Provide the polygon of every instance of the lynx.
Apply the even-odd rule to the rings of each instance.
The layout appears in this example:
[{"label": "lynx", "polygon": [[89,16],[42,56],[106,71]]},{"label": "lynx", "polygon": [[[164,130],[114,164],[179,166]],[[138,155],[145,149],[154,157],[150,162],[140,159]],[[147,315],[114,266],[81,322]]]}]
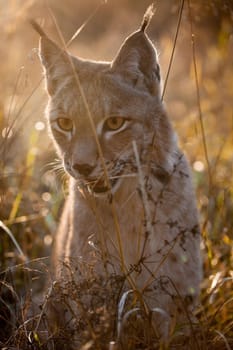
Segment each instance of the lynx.
[{"label": "lynx", "polygon": [[[191,313],[197,302],[201,277],[200,236],[198,217],[193,189],[190,169],[186,158],[177,145],[177,137],[169,120],[161,96],[161,86],[160,69],[156,50],[145,31],[152,16],[148,12],[144,17],[140,29],[127,37],[112,62],[97,62],[74,57],[65,50],[58,47],[37,24],[33,25],[40,35],[40,57],[44,70],[49,99],[47,109],[49,130],[58,154],[69,177],[69,195],[66,201],[55,240],[52,261],[52,266],[56,280],[66,278],[62,260],[71,265],[76,260],[85,261],[93,265],[97,274],[102,274],[105,270],[126,276],[127,282],[133,290],[139,292],[145,305],[151,310],[162,310],[171,318],[180,318],[182,313],[177,305],[184,305]],[[161,330],[166,327],[160,324]]]}]

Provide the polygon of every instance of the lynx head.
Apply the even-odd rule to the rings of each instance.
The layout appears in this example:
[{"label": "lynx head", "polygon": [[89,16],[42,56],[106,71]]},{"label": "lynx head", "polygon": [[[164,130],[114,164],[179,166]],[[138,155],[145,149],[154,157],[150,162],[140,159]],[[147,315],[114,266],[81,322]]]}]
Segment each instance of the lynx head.
[{"label": "lynx head", "polygon": [[132,145],[135,141],[142,166],[151,166],[152,159],[155,166],[167,168],[169,163],[169,153],[171,148],[172,130],[163,109],[160,92],[160,72],[156,50],[145,32],[151,14],[147,13],[139,30],[135,32],[126,39],[112,62],[95,62],[74,57],[51,41],[38,25],[34,23],[34,27],[41,34],[40,47],[40,56],[45,72],[46,82],[49,99],[47,110],[50,130],[58,153],[63,162],[66,172],[78,182],[79,186],[86,188],[93,194],[98,195],[105,193],[111,189],[113,193],[120,187],[123,181],[127,181],[125,176],[136,172],[135,153]]}]

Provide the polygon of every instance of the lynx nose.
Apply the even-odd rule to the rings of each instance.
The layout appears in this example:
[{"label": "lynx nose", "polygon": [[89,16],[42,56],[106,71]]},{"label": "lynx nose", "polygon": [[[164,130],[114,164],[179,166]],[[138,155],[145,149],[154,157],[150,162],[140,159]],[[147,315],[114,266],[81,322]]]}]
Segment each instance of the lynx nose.
[{"label": "lynx nose", "polygon": [[78,171],[80,175],[87,176],[93,171],[94,168],[95,167],[88,164],[84,164],[86,163],[82,164],[76,163],[77,164],[73,164],[72,168],[76,171]]}]

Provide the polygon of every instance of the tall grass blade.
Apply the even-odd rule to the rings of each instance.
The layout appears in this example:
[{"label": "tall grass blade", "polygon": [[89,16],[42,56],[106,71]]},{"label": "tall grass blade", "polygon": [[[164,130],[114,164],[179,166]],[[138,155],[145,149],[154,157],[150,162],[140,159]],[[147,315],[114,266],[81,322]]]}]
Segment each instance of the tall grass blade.
[{"label": "tall grass blade", "polygon": [[8,227],[0,220],[0,226],[4,231],[10,238],[18,251],[20,256],[26,261],[27,261],[27,257],[26,256],[23,252],[19,245],[14,236]]}]

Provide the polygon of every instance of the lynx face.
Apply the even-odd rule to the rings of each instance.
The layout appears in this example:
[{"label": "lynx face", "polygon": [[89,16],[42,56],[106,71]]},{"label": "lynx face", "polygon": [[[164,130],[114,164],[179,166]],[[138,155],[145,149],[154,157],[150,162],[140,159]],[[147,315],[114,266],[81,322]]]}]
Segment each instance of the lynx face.
[{"label": "lynx face", "polygon": [[[106,193],[111,189],[113,193],[118,189],[124,179],[135,175],[137,170],[135,162],[135,150],[133,150],[133,142],[135,142],[142,166],[147,168],[151,166],[149,153],[152,148],[158,148],[158,158],[153,161],[153,166],[166,167],[167,160],[162,154],[169,148],[170,130],[169,124],[163,116],[163,109],[160,99],[160,78],[156,52],[150,41],[143,31],[138,31],[126,39],[113,62],[109,63],[86,61],[75,58],[62,51],[46,36],[42,36],[41,45],[41,57],[46,70],[48,91],[50,95],[48,110],[49,124],[57,150],[63,162],[65,170],[76,180],[81,188],[86,188],[91,193],[97,195]],[[161,141],[166,143],[165,148]]]},{"label": "lynx face", "polygon": [[[137,141],[137,147],[138,151],[141,155],[148,148],[148,144],[152,142],[151,123],[146,117],[142,117],[142,111],[136,108],[137,104],[142,103],[143,99],[147,99],[150,104],[150,97],[138,93],[137,97],[131,95],[127,88],[122,87],[114,81],[110,74],[106,72],[102,72],[98,79],[98,87],[92,88],[92,81],[89,82],[89,95],[91,90],[92,100],[88,97],[87,101],[90,114],[86,111],[80,95],[75,96],[71,108],[64,110],[64,101],[66,101],[65,91],[62,91],[63,97],[60,101],[59,105],[55,108],[50,109],[49,120],[52,133],[60,155],[64,163],[65,170],[73,177],[78,180],[80,186],[87,186],[90,191],[96,194],[104,193],[108,191],[110,186],[113,192],[118,187],[125,176],[133,176],[136,171],[135,158],[132,141]],[[126,101],[121,99],[120,93],[124,93],[128,97]],[[110,89],[103,88],[108,80],[107,86],[112,85]],[[72,88],[75,94],[75,84]],[[93,101],[96,101],[93,110]]]}]

